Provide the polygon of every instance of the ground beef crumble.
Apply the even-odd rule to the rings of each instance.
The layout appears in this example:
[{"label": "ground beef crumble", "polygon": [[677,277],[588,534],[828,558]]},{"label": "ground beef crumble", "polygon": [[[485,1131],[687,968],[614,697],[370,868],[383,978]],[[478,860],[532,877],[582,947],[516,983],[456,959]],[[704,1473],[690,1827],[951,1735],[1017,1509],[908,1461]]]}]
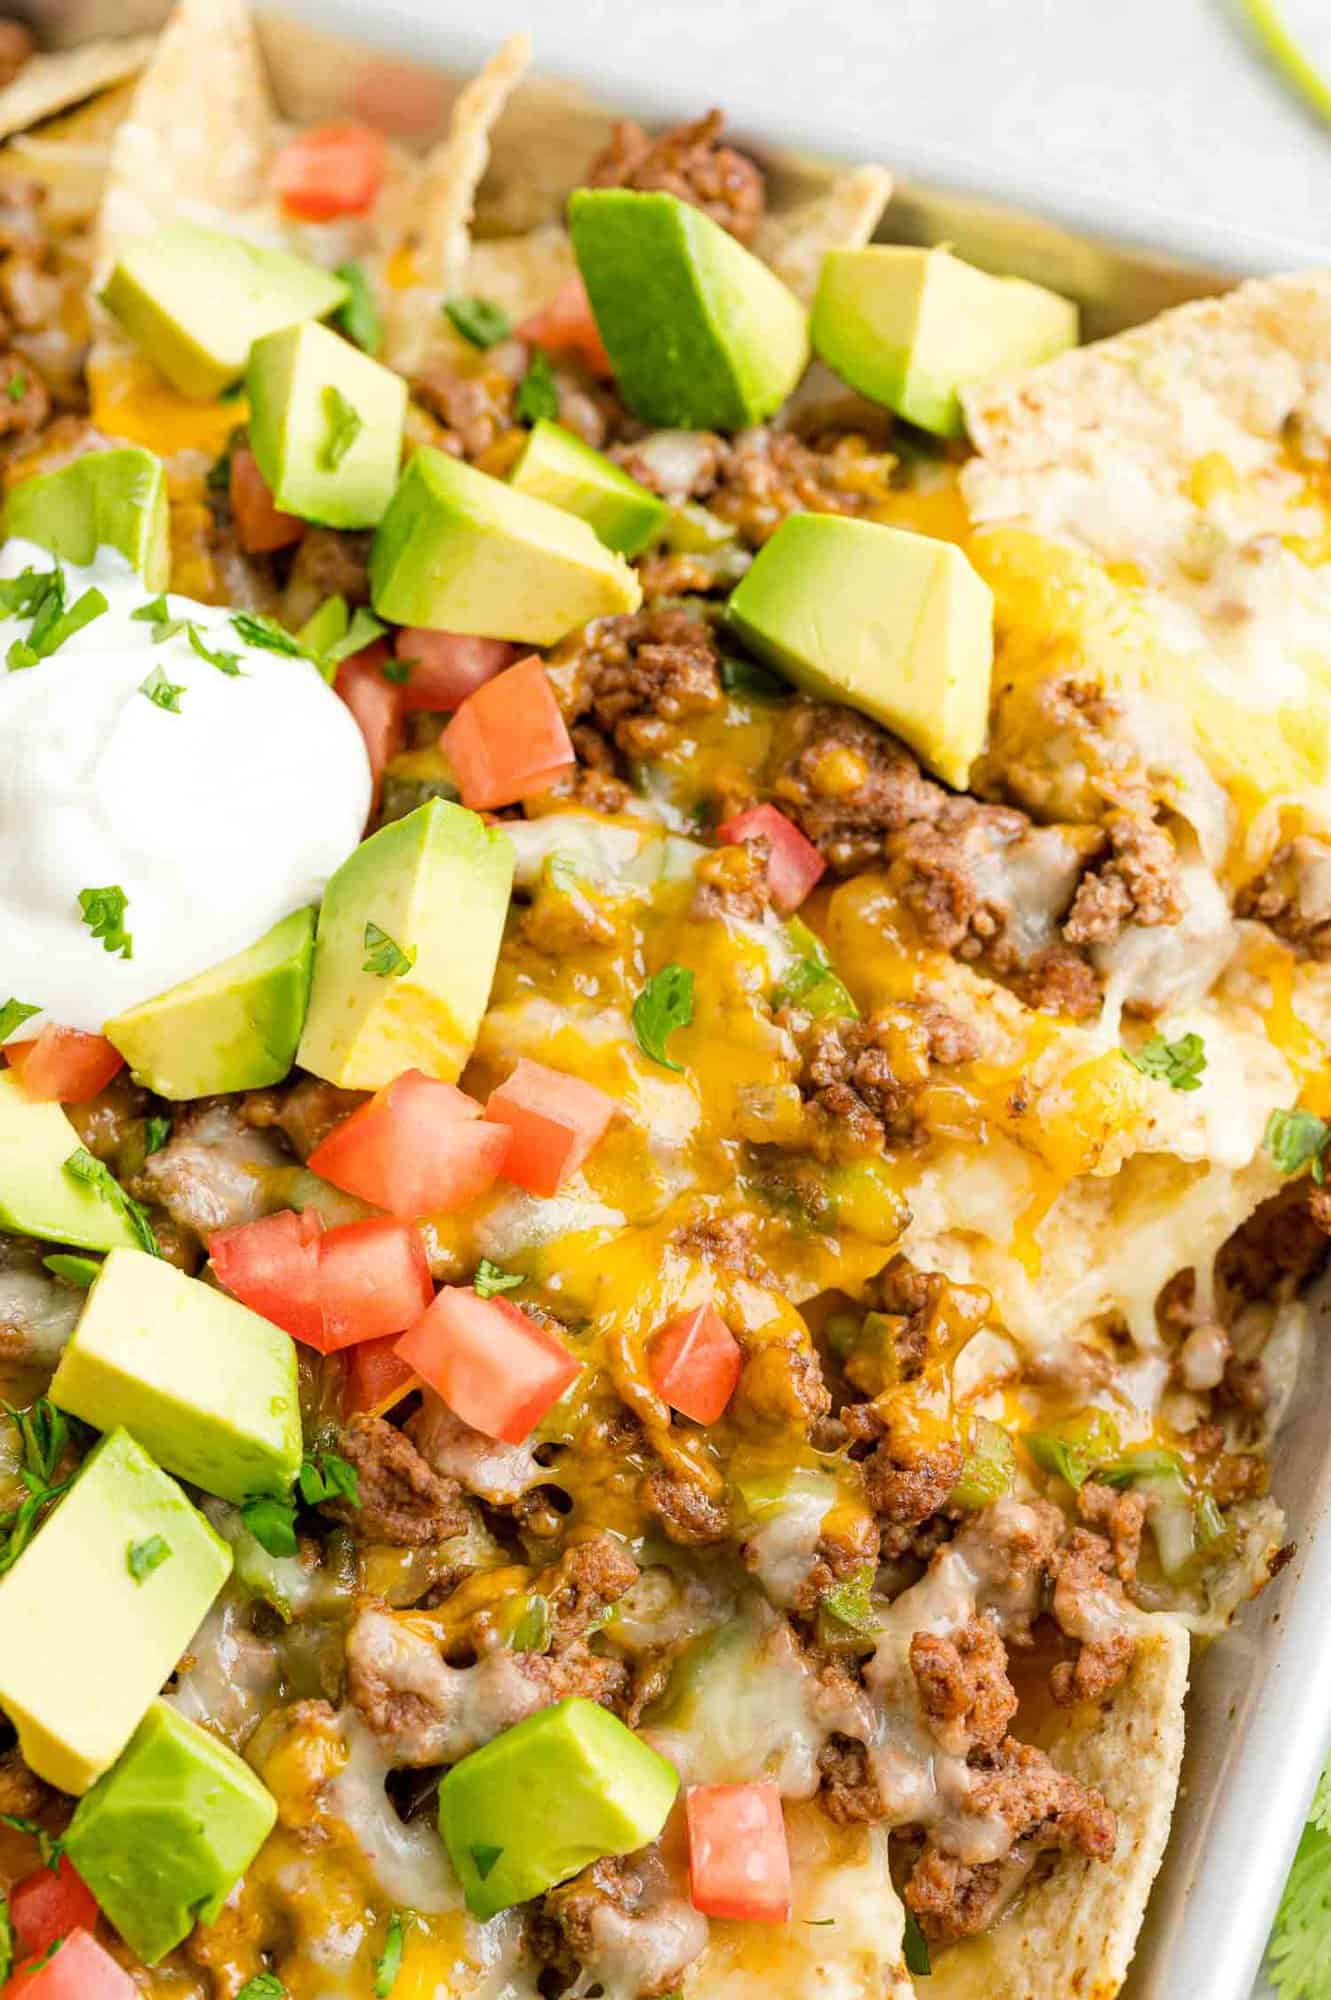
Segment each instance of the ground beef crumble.
[{"label": "ground beef crumble", "polygon": [[887,494],[892,460],[871,451],[866,439],[854,434],[804,440],[791,431],[762,427],[741,433],[719,466],[716,488],[708,502],[710,510],[733,527],[746,548],[759,549],[791,514],[802,511],[858,516]]},{"label": "ground beef crumble", "polygon": [[1109,814],[1102,824],[1108,847],[1107,856],[1082,877],[1062,928],[1065,939],[1074,945],[1111,943],[1129,922],[1148,927],[1177,924],[1184,912],[1178,853],[1166,830],[1152,819],[1123,810]]},{"label": "ground beef crumble", "polygon": [[557,1653],[588,1635],[600,1622],[608,1610],[635,1584],[639,1574],[638,1566],[624,1548],[608,1534],[598,1533],[567,1548],[553,1565],[532,1578],[531,1591],[546,1603],[551,1617],[551,1648]]},{"label": "ground beef crumble", "polygon": [[917,1631],[910,1641],[909,1661],[924,1712],[939,1743],[951,1755],[966,1755],[976,1749],[993,1749],[1004,1739],[1019,1702],[1007,1676],[1007,1650],[991,1619],[974,1615],[952,1634]]},{"label": "ground beef crumble", "polygon": [[887,1140],[910,1140],[916,1129],[915,1103],[935,1068],[972,1060],[980,1051],[975,1030],[934,1002],[900,1001],[881,1008],[864,1020],[829,1019],[815,1020],[797,1008],[783,1010],[781,1021],[795,1037],[801,1056],[799,1087],[810,1113],[813,1138],[832,1150],[880,1149]]},{"label": "ground beef crumble", "polygon": [[341,1432],[339,1451],[358,1473],[359,1504],[342,1499],[325,1503],[323,1510],[352,1528],[361,1540],[401,1547],[420,1546],[447,1539],[466,1529],[468,1511],[459,1482],[434,1471],[408,1438],[382,1417],[358,1413]]},{"label": "ground beef crumble", "polygon": [[258,1129],[279,1130],[300,1160],[305,1161],[318,1145],[367,1100],[364,1092],[344,1090],[317,1077],[302,1076],[293,1081],[272,1088],[248,1092],[241,1101],[245,1122]]},{"label": "ground beef crumble", "polygon": [[750,158],[721,142],[724,115],[715,108],[699,119],[670,129],[653,138],[635,121],[620,121],[615,125],[610,142],[588,167],[586,185],[669,193],[701,210],[746,246],[753,241],[765,209],[765,186],[762,172]]},{"label": "ground beef crumble", "polygon": [[551,678],[568,724],[590,723],[627,758],[658,756],[673,741],[682,722],[714,711],[721,705],[720,656],[709,624],[676,607],[659,606],[637,613],[598,621],[571,636],[550,656]]},{"label": "ground beef crumble", "polygon": [[1266,1298],[1279,1289],[1288,1290],[1310,1277],[1326,1259],[1331,1232],[1331,1187],[1319,1186],[1307,1177],[1292,1181],[1257,1208],[1253,1215],[1227,1240],[1218,1257],[1217,1270],[1224,1294],[1237,1301]]},{"label": "ground beef crumble", "polygon": [[644,1506],[654,1516],[669,1539],[682,1546],[703,1547],[716,1545],[728,1539],[731,1531],[730,1515],[724,1504],[714,1499],[697,1483],[660,1469],[649,1474],[643,1485],[642,1498]]},{"label": "ground beef crumble", "polygon": [[1235,906],[1238,916],[1262,921],[1301,954],[1321,961],[1331,956],[1331,849],[1325,841],[1309,836],[1301,836],[1279,847],[1265,869],[1239,891]]}]

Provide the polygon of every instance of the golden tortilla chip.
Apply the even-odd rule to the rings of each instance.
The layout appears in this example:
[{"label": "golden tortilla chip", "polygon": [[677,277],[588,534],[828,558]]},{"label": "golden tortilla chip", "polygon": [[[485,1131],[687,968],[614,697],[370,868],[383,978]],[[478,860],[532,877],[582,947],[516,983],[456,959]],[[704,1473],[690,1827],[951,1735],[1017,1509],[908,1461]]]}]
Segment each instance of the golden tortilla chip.
[{"label": "golden tortilla chip", "polygon": [[1164,1852],[1181,1766],[1190,1641],[1186,1630],[1173,1618],[1152,1618],[1128,1678],[1099,1711],[1074,1709],[1047,1748],[1058,1767],[1101,1791],[1117,1813],[1119,1840],[1109,1862],[1067,1855],[1057,1857],[1048,1875],[1037,1875],[993,1931],[936,1954],[933,1974],[918,1990],[930,2000],[1111,2000],[1126,1976],[1149,1894]]},{"label": "golden tortilla chip", "polygon": [[891,195],[892,176],[881,165],[865,164],[843,173],[826,192],[764,217],[754,245],[755,251],[805,304],[812,301],[825,252],[840,248],[858,248],[870,241]]},{"label": "golden tortilla chip", "polygon": [[158,37],[147,34],[119,39],[100,39],[69,50],[35,56],[26,64],[16,79],[0,92],[0,138],[8,138],[138,73],[150,58]]}]

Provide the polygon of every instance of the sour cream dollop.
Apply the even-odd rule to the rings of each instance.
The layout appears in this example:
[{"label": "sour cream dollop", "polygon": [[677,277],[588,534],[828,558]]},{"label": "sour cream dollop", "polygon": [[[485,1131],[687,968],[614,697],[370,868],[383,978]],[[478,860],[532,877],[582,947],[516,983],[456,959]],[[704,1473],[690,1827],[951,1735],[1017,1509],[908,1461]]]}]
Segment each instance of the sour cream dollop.
[{"label": "sour cream dollop", "polygon": [[[169,595],[169,618],[189,620],[207,648],[234,655],[240,671],[230,675],[193,650],[186,628],[156,642],[153,623],[133,617],[153,596],[118,553],[102,548],[92,566],[64,565],[67,607],[93,587],[103,592],[109,608],[33,667],[5,669],[12,641],[28,637],[31,615],[0,615],[0,1003],[10,996],[44,1011],[15,1032],[29,1037],[47,1021],[96,1033],[107,1019],[254,944],[281,918],[320,899],[326,881],[361,839],[371,797],[371,774],[359,727],[310,661],[245,643],[225,610]],[[132,957],[111,953],[84,920],[81,891],[122,889]],[[34,545],[13,539],[0,552],[0,577],[52,570],[53,557]],[[161,706],[142,690],[156,672],[178,692]]]}]

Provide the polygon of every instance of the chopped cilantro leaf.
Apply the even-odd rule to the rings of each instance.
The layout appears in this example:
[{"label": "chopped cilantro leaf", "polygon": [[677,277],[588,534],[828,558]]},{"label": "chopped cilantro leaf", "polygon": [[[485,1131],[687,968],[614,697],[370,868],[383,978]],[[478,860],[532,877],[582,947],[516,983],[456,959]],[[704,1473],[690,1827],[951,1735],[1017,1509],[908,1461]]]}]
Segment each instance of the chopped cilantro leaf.
[{"label": "chopped cilantro leaf", "polygon": [[1264,1145],[1274,1165],[1285,1175],[1296,1174],[1311,1163],[1315,1178],[1320,1178],[1321,1156],[1331,1134],[1331,1126],[1311,1112],[1296,1108],[1289,1110],[1273,1110],[1268,1119],[1264,1136]]},{"label": "chopped cilantro leaf", "polygon": [[301,1497],[305,1504],[312,1507],[331,1499],[344,1498],[353,1506],[360,1505],[359,1476],[356,1468],[338,1453],[327,1449],[305,1454],[298,1476],[298,1485]]},{"label": "chopped cilantro leaf", "polygon": [[101,1266],[94,1258],[64,1253],[52,1253],[42,1259],[45,1268],[63,1282],[82,1290],[89,1289],[99,1273]]},{"label": "chopped cilantro leaf", "polygon": [[6,1041],[23,1022],[42,1012],[40,1007],[25,1003],[12,996],[0,1005],[0,1044]]},{"label": "chopped cilantro leaf", "polygon": [[334,315],[335,322],[347,338],[369,355],[374,356],[379,353],[383,339],[383,325],[373,287],[363,265],[354,259],[336,266],[335,275],[348,286],[348,297]]},{"label": "chopped cilantro leaf", "polygon": [[231,613],[231,623],[243,641],[255,647],[299,658],[305,655],[305,648],[297,638],[274,619],[266,615],[243,610]]},{"label": "chopped cilantro leaf", "polygon": [[154,627],[151,636],[153,644],[161,644],[185,629],[187,620],[172,616],[165,595],[160,595],[137,608],[131,615],[132,620],[149,623]]},{"label": "chopped cilantro leaf", "polygon": [[1173,1089],[1188,1092],[1201,1088],[1201,1077],[1207,1062],[1203,1038],[1195,1032],[1189,1032],[1172,1042],[1157,1034],[1135,1051],[1123,1050],[1124,1058],[1144,1075],[1166,1081]]},{"label": "chopped cilantro leaf", "polygon": [[404,1944],[404,1923],[401,1914],[394,1912],[388,1923],[384,1950],[375,1963],[374,1992],[377,2000],[386,2000],[392,1991],[402,1964]]},{"label": "chopped cilantro leaf", "polygon": [[322,468],[331,471],[336,470],[363,430],[364,422],[359,413],[334,384],[326,384],[321,392],[327,427],[319,458]]},{"label": "chopped cilantro leaf", "polygon": [[635,999],[631,1013],[633,1029],[640,1048],[650,1059],[675,1072],[682,1072],[683,1066],[669,1057],[665,1044],[671,1033],[690,1024],[694,1014],[694,976],[691,970],[676,963],[670,963],[651,976]]},{"label": "chopped cilantro leaf", "polygon": [[367,955],[363,963],[363,971],[382,977],[400,977],[409,972],[416,962],[417,950],[413,945],[405,953],[387,933],[371,921],[367,921],[364,932],[364,944]]},{"label": "chopped cilantro leaf", "polygon": [[64,1171],[97,1194],[125,1217],[139,1246],[149,1254],[160,1257],[161,1252],[145,1210],[127,1195],[106,1166],[83,1148],[78,1148],[64,1163]]},{"label": "chopped cilantro leaf", "polygon": [[913,1912],[907,1907],[904,1913],[905,1920],[902,1949],[907,1969],[916,1977],[926,1977],[931,1975],[932,1970],[929,1946]]},{"label": "chopped cilantro leaf", "polygon": [[511,330],[511,322],[506,312],[495,302],[482,297],[459,295],[446,300],[444,311],[456,331],[474,347],[488,349],[508,337]]},{"label": "chopped cilantro leaf", "polygon": [[4,609],[18,615],[31,612],[33,620],[26,639],[13,641],[6,656],[10,670],[29,668],[55,653],[65,641],[108,609],[107,599],[101,589],[89,588],[70,609],[65,608],[66,583],[63,571],[58,564],[52,571],[37,575],[29,571],[12,581],[20,586],[19,592],[3,594]]},{"label": "chopped cilantro leaf", "polygon": [[139,692],[145,695],[158,708],[174,714],[180,714],[180,697],[185,690],[183,684],[172,684],[158,663],[140,685]]},{"label": "chopped cilantro leaf", "polygon": [[160,1534],[153,1534],[143,1540],[129,1544],[127,1550],[127,1567],[132,1578],[137,1582],[142,1582],[171,1557],[172,1551],[168,1542]]},{"label": "chopped cilantro leaf", "polygon": [[533,355],[518,390],[515,406],[517,417],[533,425],[540,420],[557,420],[559,413],[558,392],[548,357],[538,349]]},{"label": "chopped cilantro leaf", "polygon": [[472,1861],[481,1880],[486,1880],[503,1854],[502,1847],[485,1844],[478,1844],[470,1847],[469,1851]]},{"label": "chopped cilantro leaf", "polygon": [[244,1503],[240,1510],[244,1524],[250,1533],[270,1555],[280,1558],[297,1554],[297,1542],[294,1521],[295,1511],[292,1503],[269,1496],[260,1496]]},{"label": "chopped cilantro leaf", "polygon": [[[194,621],[186,620],[185,627],[191,648],[197,655],[229,677],[237,677],[243,674],[237,654],[221,649],[211,648],[202,637]],[[160,635],[155,631],[154,639]]]},{"label": "chopped cilantro leaf", "polygon": [[[0,1574],[9,1569],[30,1542],[45,1508],[61,1496],[71,1482],[69,1478],[57,1482],[54,1475],[63,1457],[70,1436],[68,1420],[46,1397],[40,1397],[24,1411],[6,1405],[8,1417],[18,1431],[24,1459],[20,1476],[27,1493],[14,1511],[0,1516]],[[25,1822],[18,1830],[30,1830]]]},{"label": "chopped cilantro leaf", "polygon": [[13,1969],[15,1940],[7,1897],[0,1896],[0,1989],[7,1982]]},{"label": "chopped cilantro leaf", "polygon": [[407,684],[413,664],[412,660],[392,656],[382,661],[380,669],[385,679],[396,685],[403,686]]},{"label": "chopped cilantro leaf", "polygon": [[274,1973],[265,1971],[252,1977],[239,1992],[236,2000],[286,2000],[287,1989],[279,1977]]},{"label": "chopped cilantro leaf", "polygon": [[150,1157],[164,1147],[170,1138],[173,1128],[173,1118],[163,1115],[151,1115],[145,1122],[145,1158]]},{"label": "chopped cilantro leaf", "polygon": [[507,1272],[486,1258],[481,1258],[473,1279],[473,1287],[479,1296],[486,1299],[520,1286],[524,1281],[522,1274]]},{"label": "chopped cilantro leaf", "polygon": [[57,587],[63,598],[63,575],[58,566],[50,571],[39,572],[28,566],[17,577],[0,579],[0,614],[7,616],[33,615],[41,605],[49,589]]},{"label": "chopped cilantro leaf", "polygon": [[128,899],[120,885],[111,885],[101,888],[87,888],[77,894],[84,924],[89,928],[94,939],[101,941],[106,952],[130,960],[133,955],[133,936],[125,930],[123,921],[128,905]]},{"label": "chopped cilantro leaf", "polygon": [[10,401],[16,403],[22,400],[27,392],[29,379],[26,370],[20,368],[14,370],[5,383],[5,393]]}]

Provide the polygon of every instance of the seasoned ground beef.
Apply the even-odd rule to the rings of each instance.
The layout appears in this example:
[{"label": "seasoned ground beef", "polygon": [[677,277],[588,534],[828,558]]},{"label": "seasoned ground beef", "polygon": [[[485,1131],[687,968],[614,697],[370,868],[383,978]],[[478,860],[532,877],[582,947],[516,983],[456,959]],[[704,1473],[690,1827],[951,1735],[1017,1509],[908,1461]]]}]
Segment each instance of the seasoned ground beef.
[{"label": "seasoned ground beef", "polygon": [[314,1076],[298,1076],[295,1080],[272,1088],[247,1092],[242,1101],[244,1120],[254,1128],[281,1131],[299,1160],[304,1161],[327,1136],[367,1100],[364,1092],[344,1090]]},{"label": "seasoned ground beef", "polygon": [[1326,842],[1311,836],[1301,836],[1279,847],[1266,868],[1240,891],[1235,905],[1238,916],[1260,920],[1302,954],[1322,961],[1331,956],[1331,849]]},{"label": "seasoned ground beef", "polygon": [[554,1565],[532,1578],[531,1591],[548,1605],[551,1621],[550,1646],[558,1653],[594,1630],[606,1613],[638,1580],[639,1568],[627,1551],[608,1534],[600,1533],[568,1547]]},{"label": "seasoned ground beef", "polygon": [[978,1038],[970,1027],[933,1002],[903,1001],[889,1004],[864,1020],[834,1019],[815,1021],[795,1007],[781,1017],[797,1040],[801,1053],[800,1091],[810,1109],[814,1138],[835,1149],[880,1149],[887,1140],[908,1140],[915,1131],[915,1103],[935,1067],[971,1060],[980,1052]]},{"label": "seasoned ground beef", "polygon": [[731,1416],[740,1424],[773,1425],[785,1430],[800,1428],[807,1432],[830,1410],[831,1402],[816,1354],[793,1334],[787,1338],[765,1340],[749,1351],[730,1408]]},{"label": "seasoned ground beef", "polygon": [[6,87],[15,80],[34,52],[35,44],[30,30],[24,23],[9,17],[0,17],[0,88]]},{"label": "seasoned ground beef", "polygon": [[344,1499],[326,1503],[324,1511],[352,1527],[360,1540],[402,1547],[421,1546],[447,1539],[465,1530],[469,1514],[458,1482],[434,1471],[408,1438],[382,1417],[358,1413],[343,1429],[339,1449],[359,1477],[359,1505]]},{"label": "seasoned ground beef", "polygon": [[516,425],[515,401],[523,368],[491,365],[468,371],[446,362],[437,362],[411,382],[413,396],[445,427],[435,441],[437,447],[474,464]]},{"label": "seasoned ground beef", "polygon": [[1091,1479],[1083,1485],[1078,1494],[1078,1512],[1084,1522],[1108,1536],[1116,1574],[1125,1587],[1135,1584],[1142,1536],[1146,1518],[1147,1506],[1145,1496],[1137,1491],[1118,1492]]},{"label": "seasoned ground beef", "polygon": [[731,1528],[729,1513],[722,1502],[713,1499],[695,1482],[658,1470],[648,1476],[642,1488],[643,1505],[657,1519],[669,1540],[684,1546],[702,1547],[713,1546],[728,1539]]},{"label": "seasoned ground beef", "polygon": [[535,1957],[571,1983],[601,1969],[614,1974],[620,1991],[633,1992],[637,2000],[652,2000],[679,1987],[682,1974],[706,1946],[708,1929],[706,1920],[672,1882],[655,1847],[632,1856],[598,1860],[579,1875],[548,1892],[528,1923],[527,1941]]},{"label": "seasoned ground beef", "polygon": [[759,923],[770,906],[771,894],[769,877],[770,843],[760,836],[722,846],[703,857],[695,869],[696,889],[693,904],[694,914],[700,918],[733,918]]},{"label": "seasoned ground beef", "polygon": [[14,351],[0,352],[0,439],[18,436],[29,436],[42,430],[49,421],[52,405],[51,393],[41,373],[33,363]]},{"label": "seasoned ground beef", "polygon": [[756,1283],[771,1283],[771,1273],[754,1245],[758,1218],[748,1210],[703,1217],[683,1226],[675,1232],[672,1241],[684,1254],[721,1269],[747,1276]]},{"label": "seasoned ground beef", "polygon": [[994,1749],[1004,1738],[1018,1705],[1017,1696],[1007,1676],[1007,1651],[991,1619],[974,1616],[951,1635],[924,1630],[915,1633],[910,1641],[909,1661],[924,1712],[939,1743],[951,1755],[966,1755],[973,1751]]},{"label": "seasoned ground beef", "polygon": [[720,466],[716,489],[708,503],[711,511],[734,527],[742,543],[750,549],[760,548],[791,513],[804,511],[857,516],[887,493],[892,460],[873,453],[863,437],[845,435],[806,442],[792,432],[763,426],[740,434]]},{"label": "seasoned ground beef", "polygon": [[1082,877],[1062,929],[1065,940],[1074,945],[1106,944],[1115,940],[1130,923],[1148,927],[1177,924],[1183,914],[1184,902],[1177,851],[1167,832],[1153,819],[1125,811],[1113,812],[1102,822],[1109,852]]},{"label": "seasoned ground beef", "polygon": [[817,705],[802,708],[793,719],[796,747],[774,778],[772,789],[776,804],[791,816],[837,874],[850,875],[883,861],[890,834],[936,816],[945,798],[942,788],[924,777],[916,760],[899,740],[853,710]]},{"label": "seasoned ground beef", "polygon": [[1136,1651],[1136,1639],[1125,1624],[1114,1624],[1113,1613],[1124,1602],[1115,1549],[1104,1536],[1077,1527],[1051,1559],[1048,1567],[1054,1583],[1051,1611],[1062,1631],[1081,1642],[1075,1661],[1058,1663],[1050,1672],[1050,1688],[1057,1702],[1099,1701],[1125,1679]]},{"label": "seasoned ground beef", "polygon": [[883,1818],[886,1809],[864,1745],[846,1735],[834,1734],[819,1755],[819,1767],[822,1781],[819,1802],[828,1815],[839,1824],[875,1823]]},{"label": "seasoned ground beef", "polygon": [[368,532],[336,530],[311,525],[297,547],[282,602],[282,621],[293,630],[306,622],[329,596],[341,595],[352,609],[370,603],[369,558],[372,535]]},{"label": "seasoned ground beef", "polygon": [[1309,1177],[1292,1181],[1268,1200],[1230,1237],[1219,1253],[1217,1270],[1225,1292],[1238,1302],[1266,1297],[1279,1287],[1288,1288],[1306,1280],[1325,1261],[1331,1230],[1331,1187],[1318,1186]]},{"label": "seasoned ground beef", "polygon": [[47,1786],[29,1768],[16,1748],[0,1756],[0,1815],[19,1818],[35,1818],[52,1796]]},{"label": "seasoned ground beef", "polygon": [[552,680],[567,722],[574,724],[587,718],[630,759],[657,755],[674,740],[680,723],[718,709],[723,698],[719,674],[720,656],[709,624],[674,607],[656,607],[634,614],[597,621],[563,642],[550,658]]},{"label": "seasoned ground beef", "polygon": [[715,108],[696,121],[672,128],[653,139],[635,121],[618,121],[606,148],[593,160],[587,172],[587,184],[594,187],[619,187],[645,192],[664,191],[700,209],[745,245],[752,243],[765,209],[765,186],[762,172],[751,159],[721,142],[725,117]]},{"label": "seasoned ground beef", "polygon": [[849,1404],[841,1414],[854,1446],[873,1445],[862,1461],[865,1499],[883,1524],[883,1554],[889,1556],[902,1554],[912,1547],[916,1530],[942,1509],[960,1476],[965,1456],[962,1446],[950,1440],[909,1455],[884,1436],[884,1422],[875,1404]]}]

